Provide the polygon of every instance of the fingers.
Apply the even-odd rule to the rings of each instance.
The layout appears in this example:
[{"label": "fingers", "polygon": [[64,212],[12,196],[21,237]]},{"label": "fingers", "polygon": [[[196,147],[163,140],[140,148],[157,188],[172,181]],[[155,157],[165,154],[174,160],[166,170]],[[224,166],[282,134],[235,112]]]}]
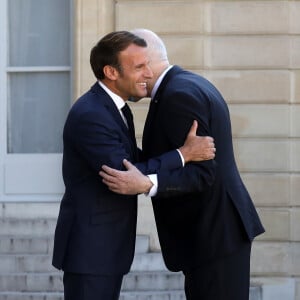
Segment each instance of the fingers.
[{"label": "fingers", "polygon": [[213,145],[214,143],[214,139],[210,136],[205,137],[209,140],[208,141],[212,143]]},{"label": "fingers", "polygon": [[208,145],[214,146],[214,139],[210,136],[202,136],[202,138],[206,141]]},{"label": "fingers", "polygon": [[127,159],[124,159],[123,162],[123,164],[127,170],[133,169],[134,167],[134,165],[130,163]]},{"label": "fingers", "polygon": [[121,193],[119,186],[117,184],[107,181],[104,179],[102,180],[105,185],[106,183],[106,185],[110,191],[111,190],[113,192],[117,193]]},{"label": "fingers", "polygon": [[114,183],[117,182],[117,178],[108,174],[103,171],[100,171],[99,174],[103,179],[103,182],[106,184]]},{"label": "fingers", "polygon": [[204,156],[205,160],[207,160],[214,159],[215,157],[216,150],[213,138],[209,136],[205,136],[204,138],[203,136],[203,144],[205,144],[205,152]]},{"label": "fingers", "polygon": [[198,123],[196,120],[194,120],[192,125],[189,131],[188,135],[196,136],[197,133]]},{"label": "fingers", "polygon": [[215,147],[214,140],[213,138],[209,136],[205,136],[204,138],[207,142],[208,147],[214,151],[214,153],[216,149]]},{"label": "fingers", "polygon": [[210,160],[215,158],[215,153],[211,153],[207,155],[207,159]]},{"label": "fingers", "polygon": [[[108,174],[113,175],[111,176],[116,176],[120,174],[121,171],[122,173],[122,171],[115,169],[109,167],[105,165],[103,165],[102,168],[102,170]],[[132,169],[136,167],[127,160],[125,158],[123,161],[123,164],[127,170],[131,170]]]},{"label": "fingers", "polygon": [[119,170],[116,170],[105,165],[103,165],[102,168],[103,171],[108,174],[112,176],[116,176],[118,171]]},{"label": "fingers", "polygon": [[213,147],[209,149],[209,153],[207,154],[207,158],[210,159],[214,159],[215,157],[216,149],[217,148]]}]

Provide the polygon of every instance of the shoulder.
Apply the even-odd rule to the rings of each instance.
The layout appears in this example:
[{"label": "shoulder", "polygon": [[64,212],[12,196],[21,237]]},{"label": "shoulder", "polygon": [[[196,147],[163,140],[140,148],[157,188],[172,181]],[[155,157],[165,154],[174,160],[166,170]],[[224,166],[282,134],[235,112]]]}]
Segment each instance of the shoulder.
[{"label": "shoulder", "polygon": [[94,93],[90,90],[84,94],[79,98],[78,98],[72,106],[68,114],[66,121],[65,128],[69,128],[70,130],[74,130],[87,124],[100,124],[110,122],[110,117],[111,113],[110,113],[105,101],[103,97],[99,95]]},{"label": "shoulder", "polygon": [[170,97],[180,97],[178,98],[184,97],[209,98],[220,97],[221,95],[217,88],[210,81],[199,74],[189,71],[181,69],[177,70],[177,72],[174,72],[165,88],[166,95]]}]

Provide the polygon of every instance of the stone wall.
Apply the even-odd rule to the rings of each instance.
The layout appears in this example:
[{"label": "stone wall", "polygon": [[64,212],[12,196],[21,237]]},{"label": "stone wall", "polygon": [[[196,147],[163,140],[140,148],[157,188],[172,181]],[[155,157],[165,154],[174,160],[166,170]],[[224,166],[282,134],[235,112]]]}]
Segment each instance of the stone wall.
[{"label": "stone wall", "polygon": [[[150,29],[159,34],[166,43],[171,63],[176,64],[203,75],[215,84],[227,100],[231,114],[236,158],[243,178],[256,205],[267,232],[256,240],[253,247],[252,264],[252,279],[265,283],[264,299],[281,300],[300,299],[300,141],[300,1],[236,1],[124,0],[77,0],[75,10],[76,14],[75,27],[75,96],[81,95],[94,81],[89,65],[89,52],[92,46],[101,36],[109,31],[142,27]],[[143,197],[139,204],[139,212],[138,233],[151,234],[151,245],[154,250],[159,249],[150,200]],[[138,140],[140,140],[149,101],[145,100],[132,106],[135,114]]]}]

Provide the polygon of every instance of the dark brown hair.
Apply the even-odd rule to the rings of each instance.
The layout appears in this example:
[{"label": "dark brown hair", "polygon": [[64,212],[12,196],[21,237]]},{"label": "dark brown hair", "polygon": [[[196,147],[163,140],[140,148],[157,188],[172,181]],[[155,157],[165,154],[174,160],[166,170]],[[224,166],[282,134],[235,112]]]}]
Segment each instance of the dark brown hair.
[{"label": "dark brown hair", "polygon": [[147,47],[147,44],[145,40],[127,31],[116,31],[108,34],[101,39],[92,49],[90,55],[90,61],[91,67],[97,79],[104,79],[105,75],[104,76],[103,70],[104,66],[109,65],[115,68],[121,72],[121,67],[119,63],[119,53],[127,48],[129,45],[134,44],[141,47]]}]

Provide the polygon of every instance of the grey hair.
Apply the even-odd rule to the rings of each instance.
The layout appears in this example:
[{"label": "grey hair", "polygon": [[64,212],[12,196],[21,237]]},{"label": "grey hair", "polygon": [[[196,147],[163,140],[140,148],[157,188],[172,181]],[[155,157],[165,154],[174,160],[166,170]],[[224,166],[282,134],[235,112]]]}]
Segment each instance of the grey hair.
[{"label": "grey hair", "polygon": [[131,34],[132,33],[139,37],[144,39],[147,43],[148,48],[151,53],[155,53],[157,59],[161,60],[162,61],[168,61],[168,57],[166,47],[164,43],[160,37],[152,31],[147,29],[140,28],[138,29],[131,30]]}]

